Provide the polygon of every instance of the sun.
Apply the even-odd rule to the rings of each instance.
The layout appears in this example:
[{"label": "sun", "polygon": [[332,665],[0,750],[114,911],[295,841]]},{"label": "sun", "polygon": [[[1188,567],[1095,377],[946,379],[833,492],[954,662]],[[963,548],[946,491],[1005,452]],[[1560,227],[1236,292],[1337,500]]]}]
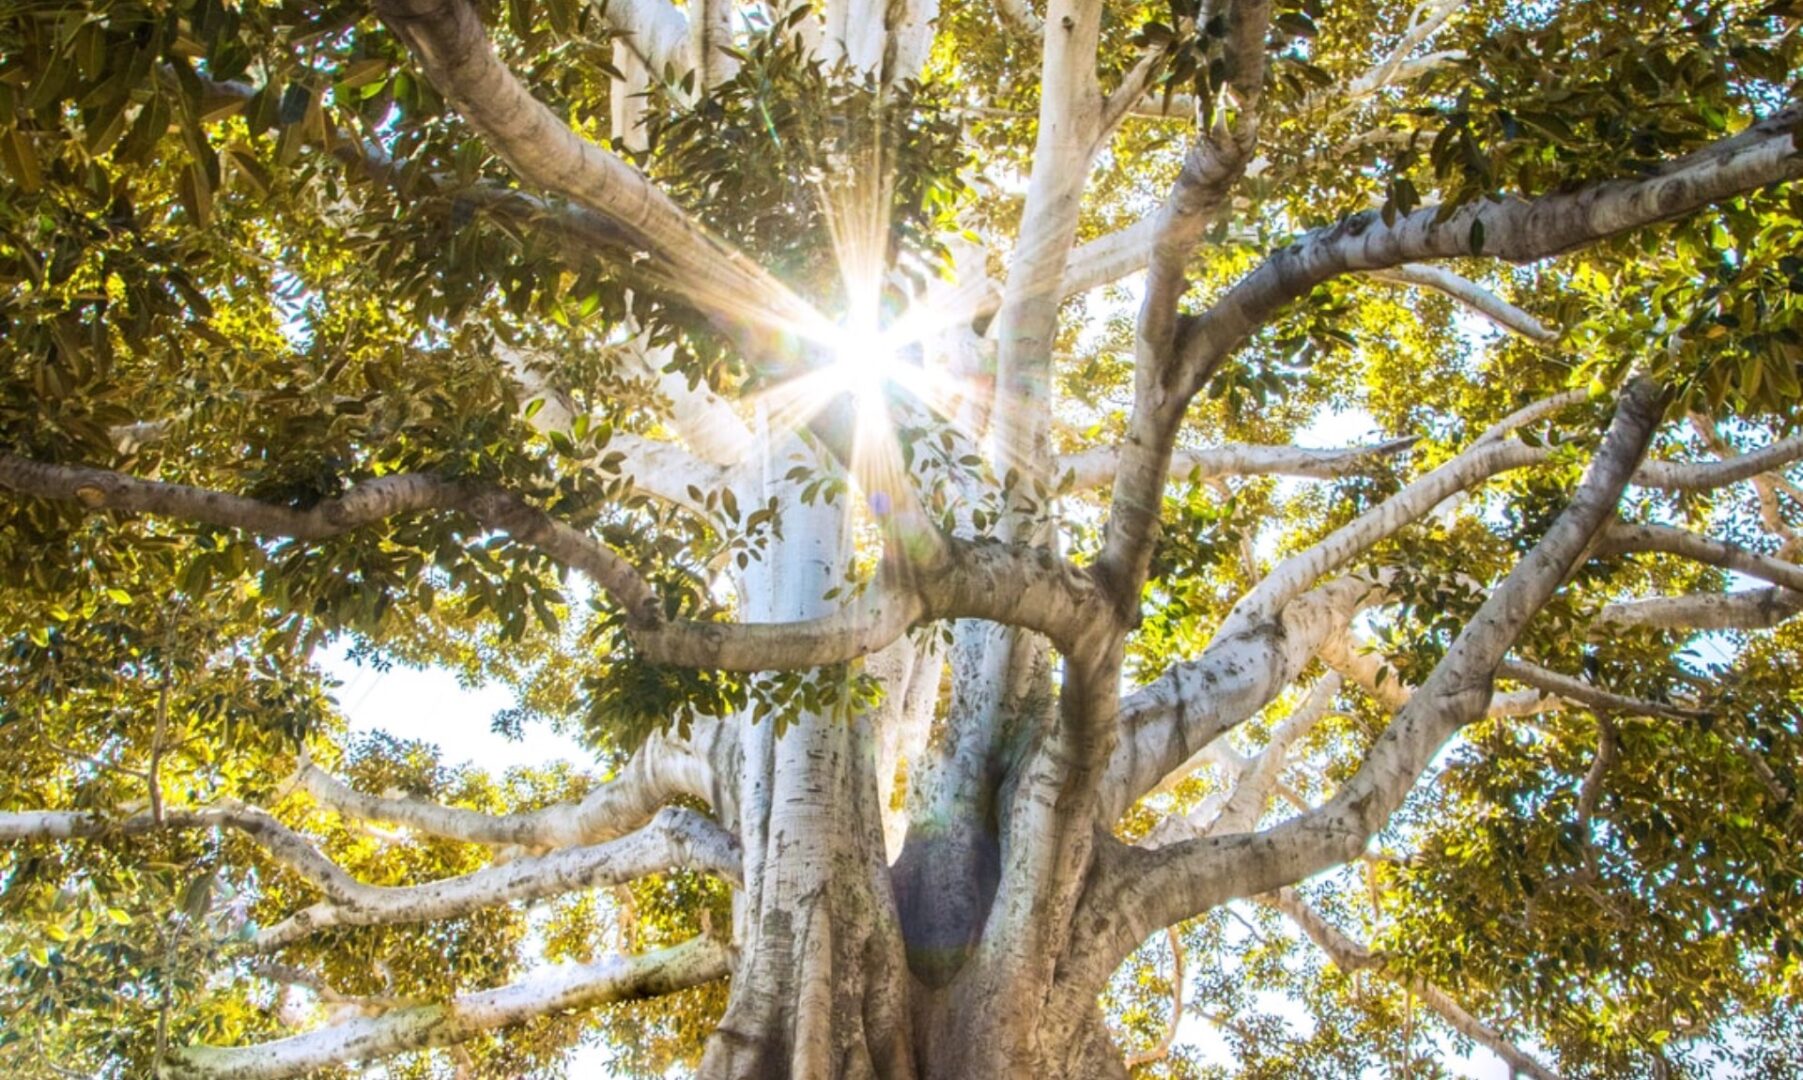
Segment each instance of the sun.
[{"label": "sun", "polygon": [[830,359],[826,369],[827,381],[838,391],[852,396],[863,422],[885,411],[891,387],[910,382],[911,369],[904,359],[907,344],[882,329],[873,315],[854,311],[841,325],[834,328],[823,343]]}]

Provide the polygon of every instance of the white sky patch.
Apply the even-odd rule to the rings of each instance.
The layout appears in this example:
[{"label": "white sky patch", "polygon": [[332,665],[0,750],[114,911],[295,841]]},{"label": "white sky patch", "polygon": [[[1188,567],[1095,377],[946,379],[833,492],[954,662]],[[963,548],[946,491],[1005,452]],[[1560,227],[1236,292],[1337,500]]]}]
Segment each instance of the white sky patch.
[{"label": "white sky patch", "polygon": [[354,735],[380,731],[400,738],[438,745],[445,765],[473,764],[498,776],[515,766],[543,766],[561,758],[588,767],[595,757],[572,737],[548,731],[543,725],[528,725],[525,738],[514,742],[493,731],[490,722],[497,712],[516,704],[512,690],[497,683],[474,688],[462,686],[454,673],[444,668],[413,669],[396,664],[385,672],[350,660],[342,643],[324,652],[319,662],[328,675],[344,683],[333,693]]}]

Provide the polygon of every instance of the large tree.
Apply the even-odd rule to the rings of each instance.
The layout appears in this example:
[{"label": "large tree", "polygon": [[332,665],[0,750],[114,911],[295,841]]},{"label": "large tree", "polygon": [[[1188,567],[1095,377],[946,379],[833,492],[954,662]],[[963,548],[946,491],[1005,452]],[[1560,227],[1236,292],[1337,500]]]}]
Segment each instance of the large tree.
[{"label": "large tree", "polygon": [[[1799,650],[1803,347],[1801,25],[1795,4],[1252,0],[833,0],[792,8],[727,0],[270,0],[14,0],[0,24],[0,622],[2,1069],[9,1075],[323,1076],[385,1058],[392,1075],[538,1073],[598,1037],[631,1075],[979,1078],[1201,1074],[1182,1016],[1215,1024],[1249,1076],[1433,1070],[1436,1040],[1482,1044],[1531,1076],[1786,1069],[1803,987]],[[441,765],[432,746],[349,735],[315,651],[337,641],[364,664],[437,664],[517,691],[500,731],[580,733],[595,759],[496,775]]]}]

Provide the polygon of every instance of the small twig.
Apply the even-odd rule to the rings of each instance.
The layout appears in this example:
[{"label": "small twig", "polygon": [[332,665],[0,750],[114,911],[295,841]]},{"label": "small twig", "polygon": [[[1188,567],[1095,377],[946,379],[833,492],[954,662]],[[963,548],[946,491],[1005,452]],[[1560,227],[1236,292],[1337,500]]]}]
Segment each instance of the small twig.
[{"label": "small twig", "polygon": [[164,810],[160,779],[160,767],[167,728],[169,684],[168,654],[165,650],[163,675],[160,682],[157,705],[156,722],[150,749],[149,764],[144,776],[148,789],[152,819],[160,827],[164,821]]},{"label": "small twig", "polygon": [[46,740],[46,745],[54,752],[69,759],[83,761],[97,767],[139,779],[146,779],[147,773],[108,760],[63,746],[53,741]]},{"label": "small twig", "polygon": [[1165,1032],[1158,1044],[1146,1051],[1129,1055],[1125,1060],[1125,1065],[1129,1068],[1165,1059],[1171,1053],[1183,1013],[1184,963],[1180,937],[1175,926],[1167,927],[1168,942],[1173,955],[1172,990],[1172,1008],[1170,1020]]}]

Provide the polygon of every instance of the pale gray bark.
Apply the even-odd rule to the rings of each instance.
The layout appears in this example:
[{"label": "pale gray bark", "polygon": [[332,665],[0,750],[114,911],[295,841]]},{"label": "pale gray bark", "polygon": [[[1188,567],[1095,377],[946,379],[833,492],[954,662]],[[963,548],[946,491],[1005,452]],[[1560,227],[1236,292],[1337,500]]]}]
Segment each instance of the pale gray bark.
[{"label": "pale gray bark", "polygon": [[1773,587],[1714,594],[1702,593],[1616,602],[1605,605],[1597,614],[1596,621],[1605,626],[1634,626],[1701,631],[1718,630],[1759,630],[1775,627],[1803,610],[1803,594],[1788,589]]},{"label": "pale gray bark", "polygon": [[1547,327],[1532,315],[1474,282],[1439,267],[1428,265],[1405,264],[1388,270],[1376,271],[1370,276],[1384,282],[1426,288],[1447,296],[1506,331],[1533,342],[1545,344],[1558,340],[1559,331]]},{"label": "pale gray bark", "polygon": [[[1352,620],[1388,598],[1385,577],[1349,572],[1377,546],[1489,478],[1551,456],[1505,436],[1586,399],[1576,391],[1524,406],[1446,464],[1262,576],[1200,652],[1123,697],[1120,680],[1173,468],[1198,477],[1284,473],[1332,480],[1370,469],[1409,440],[1343,450],[1232,446],[1177,449],[1191,399],[1247,339],[1316,285],[1353,272],[1435,289],[1539,343],[1557,333],[1486,289],[1423,261],[1477,255],[1532,261],[1801,175],[1792,109],[1652,173],[1533,199],[1478,200],[1440,220],[1434,207],[1385,223],[1373,213],[1297,238],[1197,315],[1182,314],[1190,259],[1256,162],[1270,4],[1223,0],[1226,84],[1214,129],[1198,134],[1158,214],[1083,245],[1075,244],[1090,165],[1120,118],[1142,107],[1156,64],[1144,57],[1107,96],[1098,81],[1099,4],[1051,0],[1043,22],[1023,0],[998,0],[998,15],[1043,49],[1037,140],[1005,285],[979,280],[950,306],[964,316],[941,343],[974,372],[986,358],[976,321],[993,312],[996,396],[961,410],[993,442],[998,472],[1021,471],[995,544],[891,522],[878,574],[847,603],[825,601],[850,575],[854,519],[847,504],[803,503],[791,464],[856,483],[826,421],[808,438],[751,429],[736,406],[664,369],[671,358],[635,335],[619,351],[666,397],[673,442],[623,437],[624,469],[645,493],[705,515],[689,485],[780,507],[784,538],[734,578],[737,622],[664,621],[646,578],[617,553],[512,493],[424,476],[381,477],[307,511],[108,471],[0,457],[0,487],[100,510],[156,514],[311,542],[408,512],[455,511],[586,573],[628,612],[633,643],[649,661],[759,673],[861,662],[893,695],[874,715],[738,716],[654,736],[615,777],[581,801],[508,816],[360,792],[305,762],[294,781],[329,811],[505,849],[491,868],[445,881],[382,889],[353,880],[296,831],[247,808],[180,810],[119,820],[59,811],[0,814],[0,840],[39,841],[218,825],[245,832],[327,897],[263,934],[269,949],[322,926],[441,918],[604,884],[680,863],[736,881],[731,949],[706,937],[665,953],[541,973],[518,985],[327,1027],[259,1047],[183,1051],[183,1067],[200,1076],[274,1076],[453,1041],[546,1014],[734,976],[725,1021],[706,1049],[704,1077],[1068,1078],[1125,1075],[1094,997],[1115,963],[1151,931],[1231,898],[1261,894],[1359,854],[1452,734],[1475,718],[1578,705],[1686,719],[1687,709],[1628,698],[1505,655],[1610,520],[1626,483],[1690,492],[1764,478],[1803,456],[1800,438],[1716,462],[1639,462],[1658,417],[1654,391],[1635,383],[1566,514],[1490,596],[1422,687],[1379,678],[1380,659],[1352,645]],[[542,197],[480,187],[477,203],[509,213],[551,212],[584,245],[642,259],[634,273],[728,325],[751,319],[790,328],[820,316],[772,275],[717,240],[626,161],[570,129],[503,67],[465,0],[382,0],[377,7],[459,114]],[[1057,461],[1051,453],[1053,349],[1061,301],[1144,269],[1132,411],[1122,444]],[[1319,660],[1397,712],[1361,769],[1323,804],[1259,831],[1289,753],[1328,710],[1341,676],[1328,674],[1256,754],[1240,756],[1221,737],[1283,695]],[[1793,562],[1660,526],[1614,526],[1604,547],[1666,552],[1765,577],[1779,589],[1610,603],[1598,625],[1766,628],[1803,609],[1803,572]],[[668,73],[712,85],[730,74],[731,3],[615,0],[605,13],[623,37],[612,130],[626,148],[645,146],[632,94]],[[931,42],[932,0],[831,0],[807,28],[822,55],[890,83],[918,72]],[[1422,51],[1460,5],[1424,2],[1374,68],[1306,104],[1341,113],[1454,58]],[[1083,490],[1114,477],[1102,555],[1089,567],[1061,558],[1031,482],[1069,473]],[[1204,758],[1234,773],[1235,789],[1128,849],[1109,830],[1135,802]],[[1316,914],[1289,904],[1302,929],[1346,964],[1374,963]],[[1415,988],[1456,1029],[1505,1049],[1508,1043],[1431,987]],[[339,156],[374,174],[394,168],[376,149],[350,139]],[[541,425],[566,424],[552,386],[537,386]],[[955,624],[949,657],[925,637]],[[700,798],[713,818],[666,805]],[[1533,689],[1499,696],[1499,675]],[[904,766],[906,817],[893,805]]]},{"label": "pale gray bark", "polygon": [[377,1017],[353,1019],[280,1040],[238,1048],[195,1046],[176,1051],[171,1074],[196,1080],[278,1080],[343,1063],[378,1059],[408,1050],[456,1044],[482,1032],[517,1024],[537,1016],[602,1004],[656,996],[719,979],[728,972],[728,950],[712,939],[698,938],[666,950],[629,957],[614,957],[591,964],[551,966],[507,987],[468,994],[444,1003],[393,1010]]},{"label": "pale gray bark", "polygon": [[[1381,471],[1389,457],[1408,449],[1417,441],[1411,437],[1363,446],[1331,448],[1229,444],[1203,449],[1179,449],[1173,453],[1172,474],[1192,480],[1239,476],[1279,475],[1320,479],[1335,479]],[[1081,491],[1103,486],[1117,473],[1122,455],[1119,447],[1100,447],[1058,457],[1053,476],[1062,483],[1068,477],[1071,489]]]},{"label": "pale gray bark", "polygon": [[1115,965],[1153,930],[1225,901],[1270,891],[1357,856],[1402,800],[1437,751],[1461,727],[1484,714],[1492,698],[1494,672],[1523,628],[1559,587],[1606,523],[1649,443],[1663,407],[1660,390],[1645,381],[1634,384],[1622,398],[1610,429],[1569,506],[1535,547],[1490,595],[1424,684],[1409,699],[1353,777],[1324,805],[1267,830],[1180,842],[1147,854],[1125,854],[1105,884],[1090,890],[1079,918],[1086,931],[1069,965],[1072,994],[1092,993]]},{"label": "pale gray bark", "polygon": [[740,852],[732,835],[708,818],[687,809],[665,808],[645,827],[611,842],[519,858],[465,875],[413,886],[373,886],[345,879],[325,888],[329,899],[306,908],[257,933],[253,946],[260,951],[275,950],[325,928],[443,920],[507,903],[536,900],[590,888],[618,884],[676,867],[714,873],[734,882],[741,876]]}]

